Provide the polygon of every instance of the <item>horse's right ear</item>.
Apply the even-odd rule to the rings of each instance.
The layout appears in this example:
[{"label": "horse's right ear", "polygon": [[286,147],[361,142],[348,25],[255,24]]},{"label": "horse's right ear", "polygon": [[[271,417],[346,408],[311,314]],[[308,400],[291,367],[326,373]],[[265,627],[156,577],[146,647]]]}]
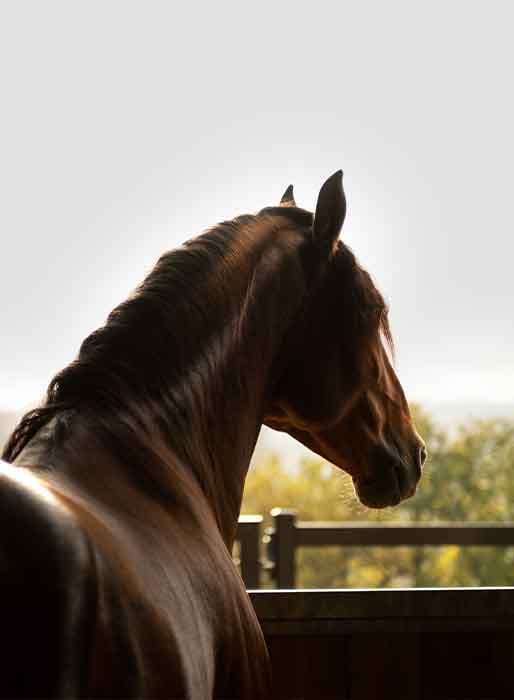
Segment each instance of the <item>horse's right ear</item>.
[{"label": "horse's right ear", "polygon": [[280,201],[280,206],[285,207],[296,207],[296,203],[294,198],[293,189],[293,185],[289,185],[283,195]]},{"label": "horse's right ear", "polygon": [[343,171],[339,170],[330,177],[323,185],[319,194],[314,218],[313,229],[313,237],[315,242],[328,254],[331,252],[339,236],[344,220],[346,212],[346,201],[342,183]]}]

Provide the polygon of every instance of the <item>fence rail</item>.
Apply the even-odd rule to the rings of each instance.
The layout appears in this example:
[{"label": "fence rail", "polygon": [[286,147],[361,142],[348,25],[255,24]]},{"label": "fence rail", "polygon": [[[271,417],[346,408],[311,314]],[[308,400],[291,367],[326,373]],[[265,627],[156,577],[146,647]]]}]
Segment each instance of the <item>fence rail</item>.
[{"label": "fence rail", "polygon": [[[295,588],[295,555],[297,547],[348,546],[444,546],[448,545],[469,546],[514,546],[514,523],[481,522],[477,523],[418,523],[304,522],[298,521],[296,511],[276,508],[271,511],[273,526],[262,532],[263,516],[241,516],[237,536],[239,542],[241,571],[247,588],[257,590],[260,586],[260,573],[264,568],[269,571],[277,588],[286,589]],[[264,545],[265,557],[261,556],[261,541]]]}]

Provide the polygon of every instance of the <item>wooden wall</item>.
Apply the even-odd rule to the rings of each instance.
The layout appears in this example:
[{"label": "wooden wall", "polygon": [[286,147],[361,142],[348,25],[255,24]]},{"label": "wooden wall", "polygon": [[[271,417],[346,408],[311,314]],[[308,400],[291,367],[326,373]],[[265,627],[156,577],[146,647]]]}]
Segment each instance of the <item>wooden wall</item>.
[{"label": "wooden wall", "polygon": [[274,680],[274,698],[332,700],[514,700],[514,588],[497,589],[458,589],[359,591],[263,591],[250,593],[266,636],[273,666]]}]

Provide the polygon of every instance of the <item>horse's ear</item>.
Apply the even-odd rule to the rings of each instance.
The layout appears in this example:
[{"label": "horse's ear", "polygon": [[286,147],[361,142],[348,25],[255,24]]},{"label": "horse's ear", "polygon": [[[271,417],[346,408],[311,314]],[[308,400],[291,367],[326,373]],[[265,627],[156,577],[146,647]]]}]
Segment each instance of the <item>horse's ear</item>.
[{"label": "horse's ear", "polygon": [[289,207],[296,207],[296,203],[294,198],[293,189],[293,185],[289,185],[283,195],[280,201],[280,206]]},{"label": "horse's ear", "polygon": [[313,228],[313,237],[315,242],[329,254],[332,250],[339,236],[344,220],[346,212],[346,201],[342,183],[343,171],[339,170],[330,177],[323,185],[319,193],[314,219]]}]

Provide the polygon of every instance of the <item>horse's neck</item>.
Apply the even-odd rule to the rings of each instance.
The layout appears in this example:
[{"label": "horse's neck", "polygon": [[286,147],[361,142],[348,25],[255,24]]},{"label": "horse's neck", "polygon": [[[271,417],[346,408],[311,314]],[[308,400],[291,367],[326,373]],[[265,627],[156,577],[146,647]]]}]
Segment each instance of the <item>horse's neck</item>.
[{"label": "horse's neck", "polygon": [[[127,462],[152,462],[152,454],[156,455],[154,469],[167,470],[166,465],[179,464],[195,478],[212,510],[227,546],[231,547],[236,529],[246,474],[261,425],[277,357],[285,335],[301,302],[304,282],[296,249],[297,240],[286,232],[277,240],[273,237],[277,227],[270,223],[268,232],[259,230],[259,236],[248,235],[239,252],[241,258],[217,270],[210,288],[206,282],[199,297],[195,279],[190,282],[191,299],[183,299],[172,289],[180,305],[170,333],[184,333],[175,363],[169,370],[169,379],[161,374],[162,368],[146,367],[148,386],[158,387],[160,398],[150,400],[151,392],[132,397],[132,406],[125,417],[118,418],[115,411],[104,424],[112,433],[122,452],[126,445]],[[26,465],[58,460],[59,443],[58,431],[50,426],[26,447],[18,461]],[[82,421],[79,408],[72,422],[71,433],[76,434],[62,451],[61,457],[69,462],[80,453],[87,456],[87,450],[74,449],[79,444],[87,445],[90,438],[82,432],[80,444],[78,425],[96,439],[98,431],[94,416]],[[139,378],[141,371],[135,357],[132,367],[129,354],[127,376]],[[175,340],[163,329],[162,337],[157,334],[163,347]],[[166,488],[166,477],[152,472],[150,481],[160,483]],[[196,311],[203,304],[213,308],[210,316]],[[140,418],[146,425],[146,431],[138,427]],[[124,459],[118,457],[118,464],[123,465]]]},{"label": "horse's neck", "polygon": [[[210,338],[206,352],[201,357],[200,363],[205,362],[206,354],[216,358],[216,370],[209,385],[204,387],[205,399],[202,403],[200,421],[198,406],[182,404],[181,411],[185,409],[182,436],[172,435],[173,443],[182,451],[181,455],[198,474],[199,480],[218,521],[225,542],[231,547],[235,535],[246,475],[262,423],[266,402],[277,357],[285,335],[301,303],[304,282],[298,258],[291,241],[282,241],[282,245],[271,242],[261,257],[257,268],[246,271],[246,277],[239,277],[233,288],[228,287],[226,293],[235,317],[221,321]],[[192,381],[201,374],[201,366],[186,369]]]}]

